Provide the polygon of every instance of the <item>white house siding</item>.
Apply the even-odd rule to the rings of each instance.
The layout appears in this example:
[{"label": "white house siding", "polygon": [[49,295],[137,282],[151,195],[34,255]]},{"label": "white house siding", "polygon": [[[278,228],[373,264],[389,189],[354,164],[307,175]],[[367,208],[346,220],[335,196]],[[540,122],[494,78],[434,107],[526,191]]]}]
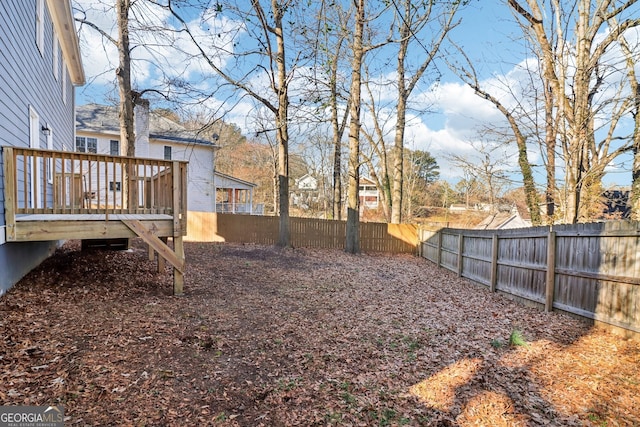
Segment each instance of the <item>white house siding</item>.
[{"label": "white house siding", "polygon": [[149,157],[164,159],[164,146],[170,146],[172,150],[172,160],[185,160],[189,162],[187,171],[188,193],[187,202],[188,210],[208,212],[215,212],[215,190],[213,180],[214,151],[212,146],[193,143],[176,142],[172,141],[156,139],[151,139],[149,145]]},{"label": "white house siding", "polygon": [[[74,91],[69,72],[62,55],[58,55],[60,63],[56,80],[53,70],[53,31],[52,21],[47,2],[44,2],[44,40],[42,54],[36,44],[35,18],[36,14],[36,0],[0,1],[0,146],[30,147],[29,127],[30,109],[36,113],[39,119],[38,127],[45,125],[51,129],[54,149],[62,149],[63,145],[69,145],[73,142],[74,130]],[[3,160],[0,154],[0,296],[4,293],[31,269],[37,265],[55,249],[57,242],[5,243],[4,192]],[[47,148],[47,137],[39,131],[38,136],[39,148]],[[23,175],[19,172],[18,185],[22,185],[24,181]],[[66,93],[62,88],[66,81]]]}]

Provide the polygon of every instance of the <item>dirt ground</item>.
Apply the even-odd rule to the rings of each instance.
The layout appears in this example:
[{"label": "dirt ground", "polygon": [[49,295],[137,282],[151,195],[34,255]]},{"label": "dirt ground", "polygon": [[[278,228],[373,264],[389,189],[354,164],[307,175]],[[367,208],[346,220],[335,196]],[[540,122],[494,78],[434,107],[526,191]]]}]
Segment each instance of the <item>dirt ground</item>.
[{"label": "dirt ground", "polygon": [[196,426],[205,425],[261,426],[298,425],[382,426],[393,425],[497,426],[530,425],[640,425],[640,345],[558,313],[549,314],[515,303],[414,256],[378,254],[349,255],[340,251],[278,248],[252,245],[186,243],[187,265],[184,296],[172,297],[172,272],[158,273],[139,240],[129,252],[81,252],[77,242],[70,242],[0,299],[0,401],[5,405],[63,405],[68,425]]}]

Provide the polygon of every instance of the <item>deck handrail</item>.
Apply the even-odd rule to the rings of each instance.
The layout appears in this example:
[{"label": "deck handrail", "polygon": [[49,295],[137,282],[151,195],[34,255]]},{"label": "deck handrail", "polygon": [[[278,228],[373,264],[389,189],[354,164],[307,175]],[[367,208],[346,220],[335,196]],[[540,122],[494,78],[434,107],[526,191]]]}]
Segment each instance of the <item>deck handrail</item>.
[{"label": "deck handrail", "polygon": [[102,154],[47,150],[17,147],[2,147],[4,163],[5,219],[8,224],[17,216],[27,214],[104,214],[106,220],[110,214],[168,214],[179,220],[178,229],[186,224],[187,162],[183,161],[117,156]]}]

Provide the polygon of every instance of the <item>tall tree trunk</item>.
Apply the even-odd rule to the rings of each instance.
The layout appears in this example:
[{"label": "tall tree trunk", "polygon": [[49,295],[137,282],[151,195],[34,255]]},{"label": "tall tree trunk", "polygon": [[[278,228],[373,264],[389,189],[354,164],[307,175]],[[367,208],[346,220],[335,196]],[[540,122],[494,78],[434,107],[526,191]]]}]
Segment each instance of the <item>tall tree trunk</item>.
[{"label": "tall tree trunk", "polygon": [[282,24],[282,9],[277,0],[272,0],[272,12],[274,16],[275,26],[272,30],[275,35],[277,43],[277,54],[276,58],[277,70],[277,83],[276,92],[278,96],[278,108],[276,116],[276,135],[278,146],[278,179],[280,216],[279,223],[279,237],[278,242],[279,246],[290,246],[289,190],[289,169],[288,146],[288,104],[289,104],[285,57],[285,51],[284,36]]},{"label": "tall tree trunk", "polygon": [[[124,149],[124,154],[129,157],[135,157],[134,112],[134,104],[131,83],[131,67],[129,35],[129,20],[130,0],[117,0],[116,6],[117,10],[117,18],[119,39],[118,43],[119,61],[119,65],[116,71],[119,89],[119,119],[121,139],[121,154]],[[129,204],[129,186],[131,173],[128,163],[122,171],[121,182],[122,201],[125,205],[121,208],[128,208]]]},{"label": "tall tree trunk", "polygon": [[130,7],[130,0],[117,0],[117,13],[119,40],[118,44],[119,60],[119,65],[116,71],[117,78],[119,86],[119,118],[121,138],[121,146],[124,150],[125,155],[133,157],[135,153],[134,116],[134,103],[132,98],[131,77],[131,64],[129,44],[129,20],[128,15]]},{"label": "tall tree trunk", "polygon": [[554,118],[554,107],[553,90],[546,80],[542,79],[545,81],[544,101],[545,105],[545,139],[547,163],[546,166],[546,189],[545,194],[547,223],[552,224],[554,220],[555,210],[555,179],[556,155],[555,151],[556,145],[556,136],[557,136]]},{"label": "tall tree trunk", "polygon": [[408,46],[408,26],[403,24],[401,34],[402,41],[401,41],[398,55],[397,74],[398,93],[397,112],[397,119],[395,133],[393,153],[393,187],[392,198],[391,223],[398,224],[402,221],[403,183],[404,173],[403,169],[404,163],[404,135],[406,123],[406,106],[407,96],[405,76],[405,68],[404,63]]},{"label": "tall tree trunk", "polygon": [[356,253],[360,252],[359,229],[359,182],[360,148],[359,144],[360,130],[361,89],[362,71],[362,64],[364,55],[363,42],[365,11],[365,0],[356,0],[355,27],[353,42],[353,51],[350,102],[349,152],[348,177],[349,181],[348,192],[348,204],[346,232],[345,252]]},{"label": "tall tree trunk", "polygon": [[631,110],[634,121],[634,129],[632,139],[632,148],[633,158],[631,191],[629,197],[629,207],[631,211],[630,219],[640,222],[640,82],[635,71],[636,62],[634,58],[632,50],[623,34],[619,38],[620,45],[626,60],[627,74],[631,91]]}]

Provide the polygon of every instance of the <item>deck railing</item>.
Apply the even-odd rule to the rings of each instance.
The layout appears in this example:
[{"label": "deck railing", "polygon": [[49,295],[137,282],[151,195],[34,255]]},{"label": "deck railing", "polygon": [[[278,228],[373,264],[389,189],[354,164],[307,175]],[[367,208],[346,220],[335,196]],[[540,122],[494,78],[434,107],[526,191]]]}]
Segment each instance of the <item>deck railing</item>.
[{"label": "deck railing", "polygon": [[166,214],[180,217],[186,214],[186,176],[187,162],[112,156],[98,154],[47,150],[13,147],[3,147],[6,213],[14,215],[31,214],[106,214]]}]

